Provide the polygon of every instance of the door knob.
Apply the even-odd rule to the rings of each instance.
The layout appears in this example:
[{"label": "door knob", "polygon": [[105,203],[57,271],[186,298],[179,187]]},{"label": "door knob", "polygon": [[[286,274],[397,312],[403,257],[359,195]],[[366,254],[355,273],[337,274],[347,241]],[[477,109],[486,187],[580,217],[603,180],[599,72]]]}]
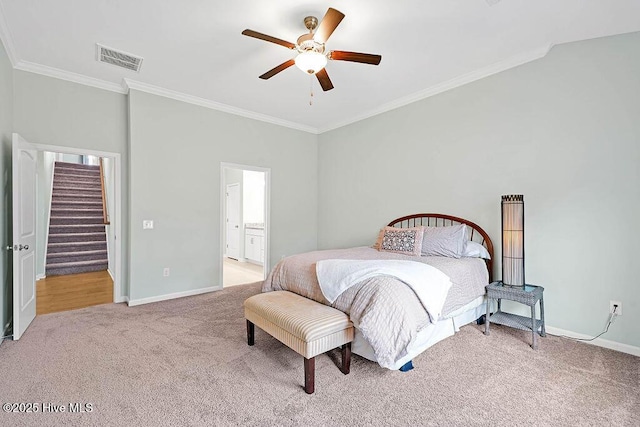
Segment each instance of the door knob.
[{"label": "door knob", "polygon": [[6,247],[7,251],[10,251],[14,250],[14,247],[10,245],[7,245]]}]

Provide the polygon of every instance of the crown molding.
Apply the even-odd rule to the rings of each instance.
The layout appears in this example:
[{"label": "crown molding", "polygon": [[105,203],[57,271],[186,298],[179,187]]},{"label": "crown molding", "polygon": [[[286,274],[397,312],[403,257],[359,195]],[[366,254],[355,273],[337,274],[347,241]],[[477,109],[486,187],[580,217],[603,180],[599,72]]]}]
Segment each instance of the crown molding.
[{"label": "crown molding", "polygon": [[210,100],[148,84],[126,78],[123,78],[123,85],[127,92],[132,89],[188,103],[211,109],[220,111],[253,119],[314,134],[318,134],[318,129],[297,123],[280,119],[270,116],[246,110]]},{"label": "crown molding", "polygon": [[553,46],[553,43],[545,47],[514,56],[506,60],[495,63],[486,67],[452,79],[407,96],[403,97],[382,105],[379,107],[347,120],[333,123],[326,127],[321,128],[317,131],[320,134],[378,115],[404,106],[467,84],[518,66],[541,58],[546,56]]},{"label": "crown molding", "polygon": [[12,39],[5,19],[5,15],[0,1],[0,39],[4,46],[10,61],[15,69],[43,75],[122,94],[128,94],[130,89],[136,90],[248,118],[314,134],[320,134],[346,126],[427,98],[544,57],[549,53],[554,44],[522,54],[510,58],[444,82],[407,96],[395,100],[346,120],[332,123],[325,127],[317,128],[242,109],[214,101],[126,78],[119,84],[27,61],[19,60],[16,55]]},{"label": "crown molding", "polygon": [[14,44],[9,30],[4,11],[3,6],[1,1],[0,3],[0,42],[3,44],[6,51],[9,59],[13,67],[15,67],[18,61],[15,52]]},{"label": "crown molding", "polygon": [[126,93],[121,85],[75,73],[27,61],[20,60],[16,54],[13,42],[5,16],[2,2],[0,2],[0,39],[6,51],[13,68],[19,70],[30,72],[81,84],[123,94]]},{"label": "crown molding", "polygon": [[43,75],[88,86],[122,94],[126,94],[127,92],[120,84],[109,82],[104,80],[86,76],[68,71],[26,61],[20,61],[13,67],[16,69]]}]

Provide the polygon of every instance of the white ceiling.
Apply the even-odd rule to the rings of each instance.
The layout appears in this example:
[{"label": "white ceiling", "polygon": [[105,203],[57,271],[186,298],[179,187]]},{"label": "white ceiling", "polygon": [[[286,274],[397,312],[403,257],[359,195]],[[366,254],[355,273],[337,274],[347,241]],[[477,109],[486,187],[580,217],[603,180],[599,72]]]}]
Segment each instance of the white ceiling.
[{"label": "white ceiling", "polygon": [[[322,132],[543,56],[556,44],[630,32],[640,31],[640,0],[390,0],[275,1],[253,0],[234,1],[198,0],[0,0],[0,35],[15,67],[119,91],[124,78],[131,86],[313,132]],[[315,79],[292,67],[266,81],[258,79],[259,75],[294,56],[292,51],[278,45],[240,35],[247,28],[293,42],[305,31],[302,18],[311,14],[321,19],[329,6],[347,15],[327,43],[327,49],[382,54],[382,63],[376,66],[331,60],[326,68],[336,89],[324,93]],[[143,56],[144,60],[139,73],[96,62],[95,43]],[[310,84],[314,93],[314,104],[309,106]]]}]

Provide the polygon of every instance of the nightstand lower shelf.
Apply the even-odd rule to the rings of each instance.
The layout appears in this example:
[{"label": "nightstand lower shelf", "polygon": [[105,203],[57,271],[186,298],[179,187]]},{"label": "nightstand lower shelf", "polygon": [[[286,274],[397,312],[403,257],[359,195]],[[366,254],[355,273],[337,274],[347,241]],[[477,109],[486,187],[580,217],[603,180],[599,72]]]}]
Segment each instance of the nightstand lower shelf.
[{"label": "nightstand lower shelf", "polygon": [[[543,287],[534,285],[525,285],[522,287],[515,287],[507,286],[499,282],[493,282],[486,286],[487,291],[486,312],[485,335],[490,335],[490,323],[496,323],[526,331],[531,331],[532,335],[532,342],[531,346],[534,350],[537,349],[537,338],[538,334],[543,337],[547,334],[545,332]],[[513,301],[529,306],[531,311],[531,316],[527,317],[501,311],[501,305],[502,299]],[[490,314],[491,302],[493,299],[497,300],[497,308],[496,313]],[[536,311],[535,306],[539,302],[540,308],[540,319],[536,319]]]},{"label": "nightstand lower shelf", "polygon": [[[491,323],[499,324],[510,327],[526,331],[532,331],[532,320],[530,317],[526,317],[510,313],[502,312],[503,311],[498,311],[490,315],[489,319]],[[539,319],[535,319],[535,324],[536,332],[540,331],[543,325],[543,321]]]}]

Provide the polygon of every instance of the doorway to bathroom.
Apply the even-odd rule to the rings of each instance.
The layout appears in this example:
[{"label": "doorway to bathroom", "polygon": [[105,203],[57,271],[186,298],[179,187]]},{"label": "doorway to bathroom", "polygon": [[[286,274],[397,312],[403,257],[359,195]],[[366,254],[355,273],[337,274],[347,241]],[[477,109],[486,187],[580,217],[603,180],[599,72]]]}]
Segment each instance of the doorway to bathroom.
[{"label": "doorway to bathroom", "polygon": [[264,280],[268,271],[268,250],[269,246],[268,219],[270,169],[264,168],[226,163],[221,163],[221,234],[222,238],[220,272],[221,270],[221,282],[225,288]]}]

